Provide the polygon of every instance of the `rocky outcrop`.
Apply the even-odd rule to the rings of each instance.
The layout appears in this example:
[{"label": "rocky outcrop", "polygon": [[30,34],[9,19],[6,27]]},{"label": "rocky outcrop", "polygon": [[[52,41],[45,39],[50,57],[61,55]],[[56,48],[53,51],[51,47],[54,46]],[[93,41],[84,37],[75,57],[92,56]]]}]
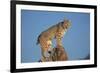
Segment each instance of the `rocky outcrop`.
[{"label": "rocky outcrop", "polygon": [[[64,47],[59,45],[60,46],[57,46],[54,48],[53,49],[51,52],[50,60],[51,59],[53,59],[48,62],[53,61],[67,61],[68,60],[68,56],[66,51],[65,51]],[[39,60],[39,62],[42,62],[42,60]]]},{"label": "rocky outcrop", "polygon": [[53,61],[64,61],[68,60],[68,56],[63,46],[58,46],[54,48],[54,54],[52,58]]}]

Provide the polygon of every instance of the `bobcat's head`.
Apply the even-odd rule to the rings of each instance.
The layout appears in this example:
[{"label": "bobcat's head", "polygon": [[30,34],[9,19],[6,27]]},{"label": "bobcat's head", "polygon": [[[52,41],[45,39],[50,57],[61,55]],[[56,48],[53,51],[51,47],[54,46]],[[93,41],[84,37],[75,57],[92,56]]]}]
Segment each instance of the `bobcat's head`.
[{"label": "bobcat's head", "polygon": [[66,19],[65,18],[63,22],[63,26],[65,29],[69,29],[67,28],[71,27],[71,21]]}]

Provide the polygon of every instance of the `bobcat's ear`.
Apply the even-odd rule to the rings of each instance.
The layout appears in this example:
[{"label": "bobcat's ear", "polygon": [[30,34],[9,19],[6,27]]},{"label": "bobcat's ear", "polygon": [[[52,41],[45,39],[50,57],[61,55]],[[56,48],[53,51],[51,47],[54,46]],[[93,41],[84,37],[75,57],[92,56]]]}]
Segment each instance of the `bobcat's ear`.
[{"label": "bobcat's ear", "polygon": [[68,21],[68,19],[64,18],[64,21],[63,21],[65,25]]},{"label": "bobcat's ear", "polygon": [[67,19],[64,17],[63,21],[64,19],[64,23]]}]

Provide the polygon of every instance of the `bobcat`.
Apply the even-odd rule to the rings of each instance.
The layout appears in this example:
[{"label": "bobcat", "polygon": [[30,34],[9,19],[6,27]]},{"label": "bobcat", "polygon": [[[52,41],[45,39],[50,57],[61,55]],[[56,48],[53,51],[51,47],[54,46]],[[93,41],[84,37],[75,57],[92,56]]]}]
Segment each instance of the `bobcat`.
[{"label": "bobcat", "polygon": [[[37,44],[40,44],[42,52],[43,60],[45,61],[49,61],[47,60],[50,55],[48,52],[52,50],[52,40],[55,39],[56,39],[56,45],[58,45],[62,46],[62,39],[64,35],[67,30],[71,25],[71,22],[68,20],[64,19],[64,20],[51,27],[44,31],[39,35],[37,40]],[[52,59],[48,60],[51,61],[51,60]]]}]

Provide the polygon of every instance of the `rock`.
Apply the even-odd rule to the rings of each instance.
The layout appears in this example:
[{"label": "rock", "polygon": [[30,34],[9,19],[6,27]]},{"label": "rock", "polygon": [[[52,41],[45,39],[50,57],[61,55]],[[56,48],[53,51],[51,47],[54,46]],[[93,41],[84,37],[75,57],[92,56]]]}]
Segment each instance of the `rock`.
[{"label": "rock", "polygon": [[53,58],[52,56],[53,61],[64,61],[68,60],[68,56],[65,50],[64,51],[64,47],[59,45],[60,46],[55,47],[54,49],[54,53]]},{"label": "rock", "polygon": [[42,57],[41,60],[37,61],[40,62],[44,62],[57,61],[67,61],[68,60],[68,56],[63,46],[57,45],[59,46],[57,46],[54,48],[53,48],[50,58],[49,56],[50,60],[49,59],[44,61],[45,57],[44,60]]}]

